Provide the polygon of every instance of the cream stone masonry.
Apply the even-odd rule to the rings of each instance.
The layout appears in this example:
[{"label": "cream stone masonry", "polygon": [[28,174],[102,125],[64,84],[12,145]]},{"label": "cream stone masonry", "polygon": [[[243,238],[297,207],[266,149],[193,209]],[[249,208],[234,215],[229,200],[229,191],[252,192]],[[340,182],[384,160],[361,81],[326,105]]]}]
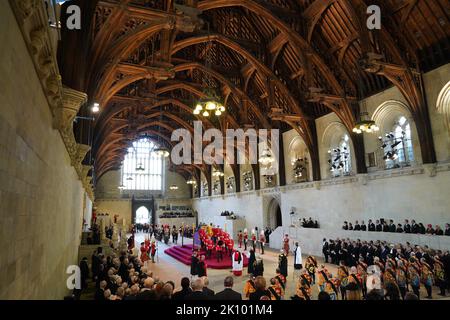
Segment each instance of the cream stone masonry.
[{"label": "cream stone masonry", "polygon": [[[66,286],[67,275],[66,270],[68,266],[78,264],[78,247],[80,243],[83,217],[89,221],[92,204],[84,188],[78,173],[71,164],[72,160],[59,130],[54,129],[54,107],[48,105],[55,102],[47,96],[49,92],[54,92],[49,76],[54,75],[53,68],[42,69],[50,71],[47,77],[42,78],[41,71],[35,68],[36,57],[28,53],[29,37],[24,38],[13,11],[8,1],[0,1],[0,95],[0,194],[0,241],[4,246],[0,254],[0,299],[61,299],[70,292]],[[13,1],[20,17],[30,19],[23,22],[23,28],[35,27],[36,12],[41,13],[37,6],[42,1]],[[62,88],[57,96],[64,96]],[[43,91],[43,78],[46,85]]]},{"label": "cream stone masonry", "polygon": [[26,44],[31,56],[49,106],[53,116],[53,125],[55,129],[58,129],[65,144],[73,165],[92,201],[94,198],[93,187],[90,180],[88,179],[86,169],[82,167],[81,163],[90,147],[85,145],[77,144],[73,132],[73,122],[80,108],[87,100],[87,94],[68,88],[63,88],[55,55],[48,25],[47,15],[44,6],[44,2],[36,0],[10,0],[9,2],[14,13]]}]

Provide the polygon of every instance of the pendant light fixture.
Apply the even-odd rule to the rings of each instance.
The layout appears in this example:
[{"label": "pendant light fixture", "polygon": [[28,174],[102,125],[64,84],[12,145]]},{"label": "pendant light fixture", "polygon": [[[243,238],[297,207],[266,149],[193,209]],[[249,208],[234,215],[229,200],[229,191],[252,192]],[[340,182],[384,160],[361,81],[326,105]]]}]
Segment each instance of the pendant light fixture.
[{"label": "pendant light fixture", "polygon": [[[161,127],[159,124],[158,129],[158,143],[160,145],[153,150],[154,154],[162,158],[166,158],[169,157],[170,153],[170,152],[166,147],[162,146],[160,138],[161,131]],[[162,110],[161,108],[160,117],[160,123],[162,123]]]},{"label": "pendant light fixture", "polygon": [[[221,99],[213,87],[211,77],[207,72],[203,77],[204,97],[197,102],[193,112],[194,115],[200,115],[200,114],[204,117],[208,117],[213,114],[218,117],[219,117],[227,110],[223,104]],[[208,41],[206,44],[206,49],[205,68],[210,70],[211,66],[211,57],[210,53],[212,45],[212,41],[210,41],[210,32],[209,23],[207,23],[208,33]]]},{"label": "pendant light fixture", "polygon": [[368,133],[374,133],[380,130],[374,121],[368,118],[369,115],[366,109],[366,103],[364,97],[364,85],[362,75],[361,61],[358,65],[358,69],[359,96],[362,106],[361,105],[360,120],[354,125],[353,132],[357,134]]}]

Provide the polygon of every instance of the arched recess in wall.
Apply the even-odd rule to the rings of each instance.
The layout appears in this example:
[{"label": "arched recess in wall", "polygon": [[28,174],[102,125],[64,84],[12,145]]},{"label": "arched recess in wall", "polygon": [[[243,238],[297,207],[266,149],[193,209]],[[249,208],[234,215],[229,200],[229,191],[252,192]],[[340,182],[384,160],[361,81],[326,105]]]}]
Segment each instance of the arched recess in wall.
[{"label": "arched recess in wall", "polygon": [[[329,152],[335,149],[342,149],[342,147],[346,147],[348,149],[348,162],[345,167],[349,175],[356,171],[356,162],[353,144],[349,134],[346,128],[343,123],[338,121],[335,121],[328,124],[323,133],[321,140],[320,155],[321,171],[322,177],[328,177],[330,178],[335,176],[333,172],[330,169],[330,165],[329,161],[332,155]],[[336,159],[336,156],[333,157]]]},{"label": "arched recess in wall", "polygon": [[297,135],[290,142],[288,148],[287,158],[285,159],[286,165],[286,176],[288,183],[297,183],[311,180],[312,166],[309,151],[305,143],[301,137]]},{"label": "arched recess in wall", "polygon": [[236,189],[236,186],[234,173],[231,166],[227,163],[225,163],[224,168],[224,172],[225,176],[224,180],[225,186],[225,192],[226,194],[231,193],[235,193]]},{"label": "arched recess in wall", "polygon": [[201,172],[200,177],[200,195],[201,197],[205,197],[209,195],[208,192],[208,181],[206,177],[203,172]]},{"label": "arched recess in wall", "polygon": [[450,137],[450,82],[448,82],[441,91],[438,97],[436,106],[438,113],[442,115],[444,119],[448,134]]},{"label": "arched recess in wall", "polygon": [[[409,139],[412,145],[412,154],[411,165],[422,162],[421,157],[420,146],[417,136],[418,138],[417,130],[412,116],[407,105],[401,101],[393,100],[388,100],[377,107],[372,116],[372,120],[376,122],[380,129],[379,133],[376,135],[365,136],[369,140],[367,144],[371,143],[374,146],[371,148],[367,148],[367,152],[369,152],[375,148],[375,154],[377,166],[383,169],[385,164],[383,159],[384,153],[383,149],[380,148],[380,143],[378,140],[378,136],[385,138],[386,134],[393,132],[400,122],[405,122],[401,125],[404,127],[409,124],[410,128],[410,135]],[[375,139],[377,143],[374,143]]]},{"label": "arched recess in wall", "polygon": [[267,209],[264,214],[264,227],[268,227],[274,230],[278,227],[282,226],[283,220],[282,222],[281,203],[280,204],[281,197],[278,195],[274,195],[271,200],[269,200],[268,204]]}]

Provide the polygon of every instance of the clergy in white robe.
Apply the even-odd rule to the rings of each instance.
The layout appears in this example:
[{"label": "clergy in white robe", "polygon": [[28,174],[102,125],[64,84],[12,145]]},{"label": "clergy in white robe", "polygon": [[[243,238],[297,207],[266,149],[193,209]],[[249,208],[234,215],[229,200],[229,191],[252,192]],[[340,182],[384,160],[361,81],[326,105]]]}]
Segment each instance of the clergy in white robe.
[{"label": "clergy in white robe", "polygon": [[297,241],[295,244],[295,247],[293,251],[294,255],[294,269],[298,270],[302,269],[302,258],[301,249]]},{"label": "clergy in white robe", "polygon": [[236,276],[240,276],[242,275],[243,265],[243,257],[242,253],[238,250],[235,250],[232,255],[232,270],[234,275]]}]

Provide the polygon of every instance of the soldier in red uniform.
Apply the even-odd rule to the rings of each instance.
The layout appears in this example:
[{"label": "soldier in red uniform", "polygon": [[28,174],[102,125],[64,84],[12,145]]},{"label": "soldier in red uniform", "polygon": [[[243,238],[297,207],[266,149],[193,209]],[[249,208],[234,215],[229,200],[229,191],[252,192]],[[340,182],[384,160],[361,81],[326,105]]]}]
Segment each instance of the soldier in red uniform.
[{"label": "soldier in red uniform", "polygon": [[144,265],[145,266],[147,261],[149,260],[148,253],[148,247],[146,247],[145,242],[143,242],[141,243],[140,252],[141,252],[140,259]]},{"label": "soldier in red uniform", "polygon": [[238,243],[240,249],[242,247],[243,235],[241,230],[239,230],[238,235]]},{"label": "soldier in red uniform", "polygon": [[151,255],[152,262],[155,263],[154,257],[156,253],[157,249],[156,245],[156,241],[154,240],[152,240],[151,245],[150,251]]},{"label": "soldier in red uniform", "polygon": [[211,258],[212,252],[214,248],[214,245],[212,240],[211,239],[207,239],[206,241],[207,253],[207,257],[208,259]]}]

